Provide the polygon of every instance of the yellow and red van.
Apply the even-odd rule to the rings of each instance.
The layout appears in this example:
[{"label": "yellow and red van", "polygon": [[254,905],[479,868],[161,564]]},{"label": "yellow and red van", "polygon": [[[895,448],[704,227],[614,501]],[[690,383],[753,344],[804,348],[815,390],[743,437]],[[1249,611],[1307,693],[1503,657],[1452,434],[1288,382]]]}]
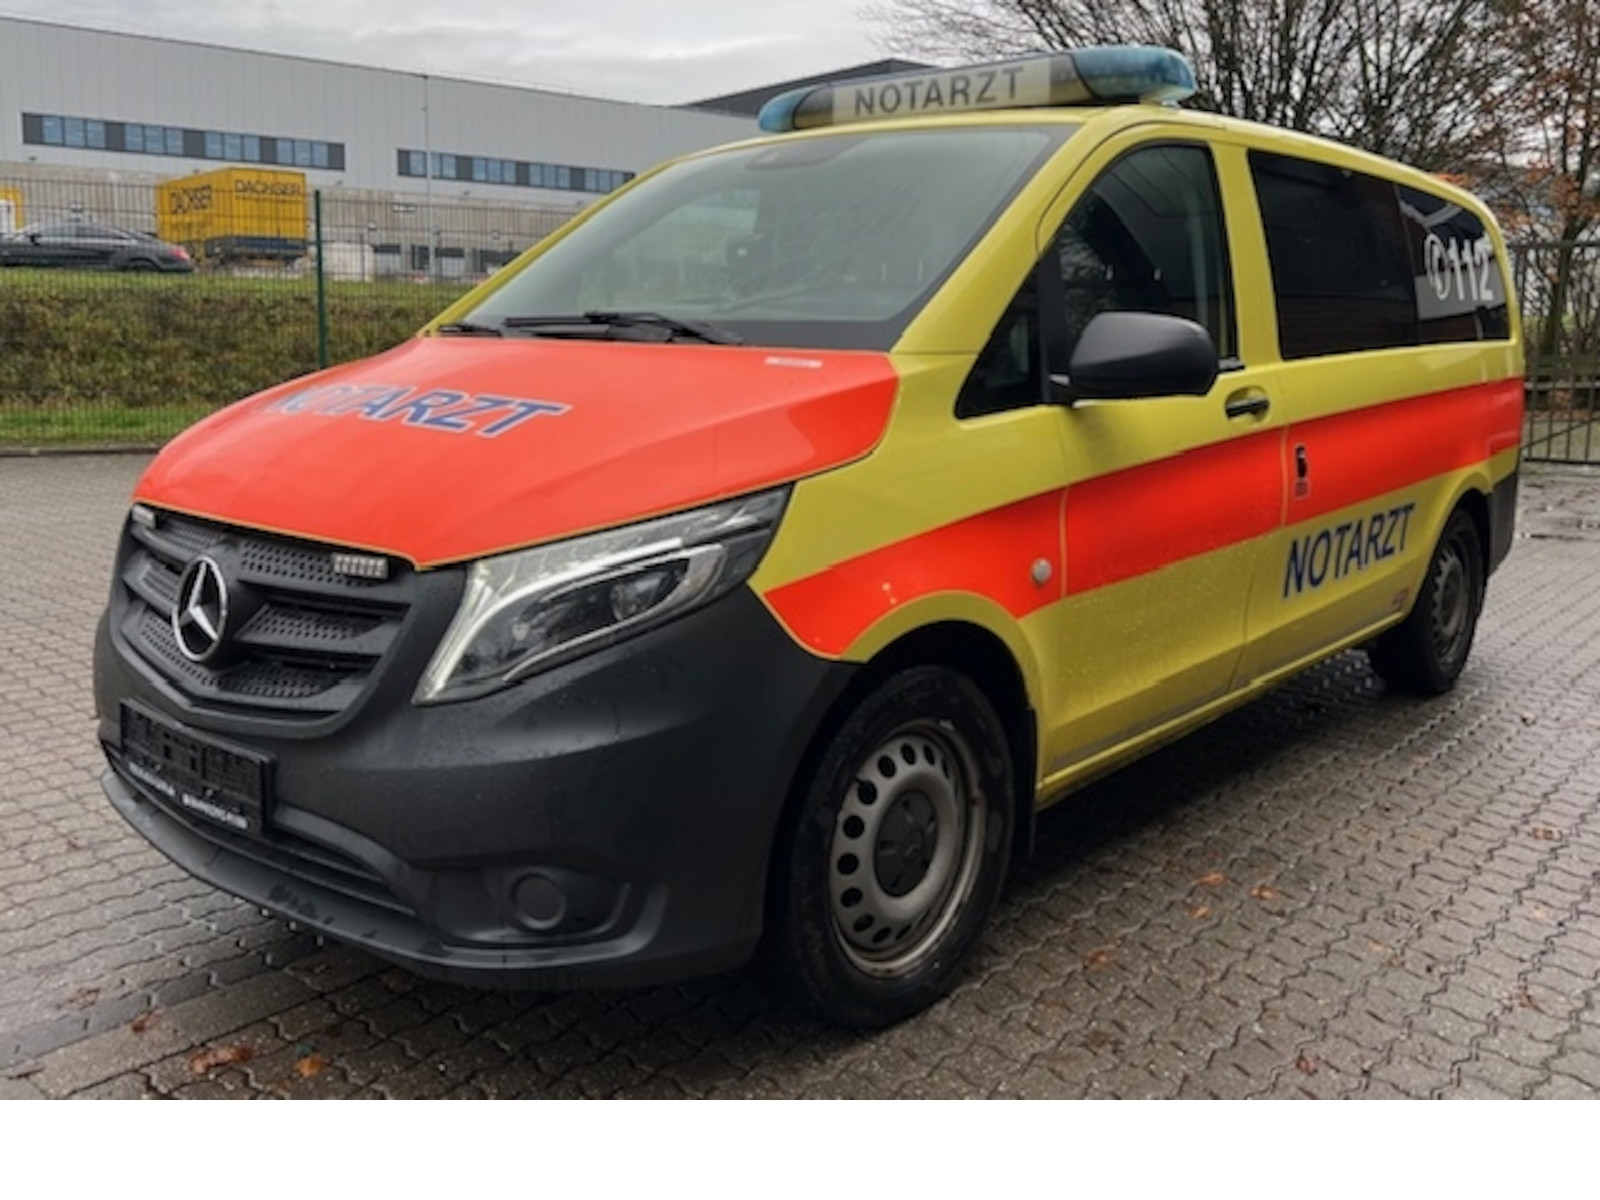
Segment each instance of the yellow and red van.
[{"label": "yellow and red van", "polygon": [[1500,233],[1482,204],[1438,179],[1328,142],[1176,108],[1189,67],[1169,51],[1111,47],[819,88],[778,98],[762,116],[768,137],[691,156],[655,170],[575,220],[395,350],[274,388],[214,415],[167,445],[136,488],[95,659],[110,802],[190,873],[316,930],[435,975],[477,983],[554,987],[648,983],[733,967],[764,944],[795,992],[830,1018],[865,1027],[906,1017],[943,993],[976,939],[1038,809],[1336,652],[1361,645],[1392,688],[1440,693],[1463,671],[1489,576],[1512,541],[1522,398],[1522,350]]}]

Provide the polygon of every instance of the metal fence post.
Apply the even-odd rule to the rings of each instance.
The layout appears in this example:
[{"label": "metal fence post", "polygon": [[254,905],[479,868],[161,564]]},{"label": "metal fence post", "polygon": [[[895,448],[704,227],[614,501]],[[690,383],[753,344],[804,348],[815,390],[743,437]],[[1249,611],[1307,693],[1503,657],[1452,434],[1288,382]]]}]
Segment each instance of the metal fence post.
[{"label": "metal fence post", "polygon": [[322,189],[316,189],[313,193],[313,211],[316,270],[316,295],[318,350],[317,360],[319,369],[326,369],[329,365],[329,338],[326,290],[326,271],[323,232],[322,207]]}]

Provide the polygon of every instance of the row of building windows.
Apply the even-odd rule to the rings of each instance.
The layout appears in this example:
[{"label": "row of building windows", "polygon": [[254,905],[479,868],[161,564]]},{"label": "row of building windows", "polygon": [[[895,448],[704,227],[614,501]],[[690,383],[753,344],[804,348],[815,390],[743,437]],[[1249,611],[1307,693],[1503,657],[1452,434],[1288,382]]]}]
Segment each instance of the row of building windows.
[{"label": "row of building windows", "polygon": [[[48,114],[23,113],[23,143],[80,149],[339,171],[345,170],[345,147],[342,143]],[[401,148],[398,153],[398,172],[401,176],[500,185],[603,194],[616,190],[635,176],[629,171],[434,152],[430,171],[426,152]]]},{"label": "row of building windows", "polygon": [[126,153],[342,171],[345,167],[345,147],[342,143],[57,115],[23,113],[23,143],[28,144]]},{"label": "row of building windows", "polygon": [[432,272],[444,278],[462,277],[470,271],[483,275],[489,274],[515,259],[520,251],[513,249],[468,248],[442,245],[434,248],[424,244],[376,243],[372,246],[376,273],[381,276],[407,273]]},{"label": "row of building windows", "polygon": [[619,170],[481,157],[445,152],[433,152],[430,173],[427,153],[421,150],[401,149],[398,153],[398,173],[402,176],[420,178],[430,176],[436,179],[604,194],[615,190],[634,177],[635,173]]}]

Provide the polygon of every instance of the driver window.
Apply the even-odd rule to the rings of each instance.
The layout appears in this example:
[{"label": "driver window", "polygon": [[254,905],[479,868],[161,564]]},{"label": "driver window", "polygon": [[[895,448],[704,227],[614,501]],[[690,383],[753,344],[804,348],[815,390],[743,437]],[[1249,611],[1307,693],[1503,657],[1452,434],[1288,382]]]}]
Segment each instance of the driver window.
[{"label": "driver window", "polygon": [[[991,335],[957,399],[956,416],[966,418],[1042,403],[1046,398],[1040,347],[1048,343],[1053,371],[1063,368],[1087,322],[1103,311],[1139,311],[1175,315],[1195,321],[1208,329],[1225,363],[1237,355],[1233,295],[1219,190],[1209,150],[1193,144],[1163,144],[1142,148],[1122,157],[1101,176],[1067,216],[1039,267],[1024,284]],[[1040,306],[1042,272],[1046,303]]]},{"label": "driver window", "polygon": [[1107,170],[1069,214],[1055,240],[1052,254],[1060,275],[1066,318],[1066,337],[1060,348],[1068,356],[1089,319],[1105,311],[1140,311],[1185,317],[1207,328],[1223,361],[1236,356],[1233,295],[1219,193],[1210,152],[1201,146],[1164,144],[1133,151]]}]

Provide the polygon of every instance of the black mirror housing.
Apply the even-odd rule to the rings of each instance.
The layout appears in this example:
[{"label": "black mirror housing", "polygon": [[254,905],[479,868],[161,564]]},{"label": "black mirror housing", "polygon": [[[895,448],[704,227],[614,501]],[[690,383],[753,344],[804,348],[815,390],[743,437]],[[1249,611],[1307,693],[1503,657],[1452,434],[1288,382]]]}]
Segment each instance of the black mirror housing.
[{"label": "black mirror housing", "polygon": [[1070,358],[1067,380],[1052,377],[1052,382],[1065,385],[1072,399],[1134,399],[1173,395],[1204,395],[1209,391],[1219,372],[1219,355],[1209,332],[1198,323],[1170,315],[1144,312],[1105,312],[1094,317],[1086,326]]}]

